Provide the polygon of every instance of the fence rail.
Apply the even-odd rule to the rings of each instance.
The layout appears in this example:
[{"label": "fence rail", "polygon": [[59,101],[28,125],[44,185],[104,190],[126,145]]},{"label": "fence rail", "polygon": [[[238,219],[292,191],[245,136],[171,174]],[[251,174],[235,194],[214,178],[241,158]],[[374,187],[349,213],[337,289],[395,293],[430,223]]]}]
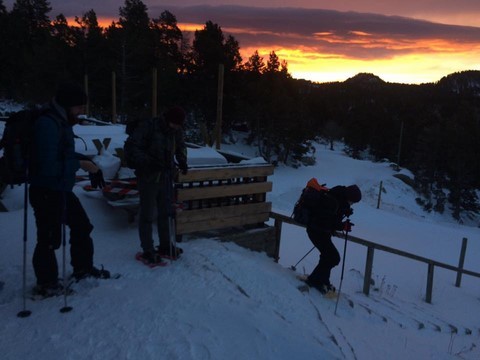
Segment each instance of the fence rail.
[{"label": "fence rail", "polygon": [[[363,293],[368,296],[370,289],[370,284],[373,266],[374,254],[375,250],[382,251],[428,264],[427,265],[427,280],[425,301],[430,304],[432,300],[434,273],[434,268],[437,267],[453,271],[457,273],[455,286],[460,287],[462,274],[480,278],[480,273],[463,269],[464,260],[466,252],[467,239],[463,238],[459,263],[458,267],[443,263],[435,260],[420,256],[407,252],[349,235],[348,241],[367,247],[367,251],[363,289]],[[273,212],[269,216],[274,219],[274,224],[276,236],[276,259],[278,259],[280,246],[282,223],[286,223],[306,228],[305,226],[294,221],[291,217]],[[334,236],[341,238],[345,236],[339,232],[335,232]]]}]

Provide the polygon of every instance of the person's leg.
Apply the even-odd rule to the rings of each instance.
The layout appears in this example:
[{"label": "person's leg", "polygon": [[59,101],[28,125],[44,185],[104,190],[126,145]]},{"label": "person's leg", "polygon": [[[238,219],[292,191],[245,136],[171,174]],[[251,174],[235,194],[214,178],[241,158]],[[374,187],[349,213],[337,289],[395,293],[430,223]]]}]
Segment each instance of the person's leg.
[{"label": "person's leg", "polygon": [[91,270],[93,266],[93,260],[94,248],[92,239],[90,236],[94,226],[90,223],[88,216],[78,198],[73,192],[66,192],[66,223],[70,229],[70,246],[71,264],[75,273],[82,272],[87,272]]},{"label": "person's leg", "polygon": [[[168,179],[162,177],[163,186],[159,189],[159,193],[157,199],[158,216],[157,220],[159,241],[158,253],[162,256],[170,256],[174,259],[181,255],[184,251],[175,245],[177,237],[175,237],[174,243],[171,243],[171,238],[169,224],[169,215],[175,211],[174,204],[173,189],[171,188],[172,184],[168,183]],[[171,230],[175,232],[175,229]]]},{"label": "person's leg", "polygon": [[324,232],[307,232],[312,242],[320,252],[320,255],[318,264],[308,278],[310,282],[316,286],[330,285],[330,279],[331,269],[340,263],[340,256],[337,250],[331,240],[331,234]]},{"label": "person's leg", "polygon": [[138,187],[140,199],[139,218],[139,234],[141,246],[144,252],[154,252],[153,227],[152,225],[155,219],[157,212],[157,199],[160,187],[158,183],[152,182],[148,182],[140,178],[138,180]]},{"label": "person's leg", "polygon": [[30,203],[33,209],[37,228],[37,243],[33,255],[32,262],[38,285],[46,285],[58,282],[58,266],[54,250],[59,248],[61,243],[61,230],[62,204],[61,193],[44,188],[30,187],[29,194]]}]

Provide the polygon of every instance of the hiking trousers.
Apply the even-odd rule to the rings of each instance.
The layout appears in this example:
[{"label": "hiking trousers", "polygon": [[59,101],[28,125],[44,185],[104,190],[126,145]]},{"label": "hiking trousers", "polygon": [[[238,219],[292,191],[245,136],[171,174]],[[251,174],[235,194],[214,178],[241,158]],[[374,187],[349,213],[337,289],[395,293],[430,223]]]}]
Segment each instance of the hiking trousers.
[{"label": "hiking trousers", "polygon": [[86,213],[77,196],[71,191],[57,191],[42,187],[29,186],[30,203],[34,211],[37,230],[37,243],[34,252],[32,261],[38,285],[56,282],[58,278],[58,267],[55,252],[62,244],[62,224],[64,220],[70,231],[70,250],[71,262],[74,272],[79,272],[92,269],[94,248],[90,234],[93,228]]},{"label": "hiking trousers", "polygon": [[168,208],[172,201],[167,199],[167,186],[164,176],[159,175],[158,181],[152,181],[152,178],[139,176],[138,179],[138,186],[140,201],[138,230],[141,246],[144,252],[154,252],[153,227],[154,220],[156,221],[158,230],[159,244],[162,248],[169,248]]},{"label": "hiking trousers", "polygon": [[308,278],[311,282],[317,286],[326,285],[331,285],[330,280],[331,269],[340,263],[340,254],[333,244],[331,238],[331,233],[327,232],[310,229],[307,229],[307,233],[312,243],[320,251],[320,255],[318,264]]}]

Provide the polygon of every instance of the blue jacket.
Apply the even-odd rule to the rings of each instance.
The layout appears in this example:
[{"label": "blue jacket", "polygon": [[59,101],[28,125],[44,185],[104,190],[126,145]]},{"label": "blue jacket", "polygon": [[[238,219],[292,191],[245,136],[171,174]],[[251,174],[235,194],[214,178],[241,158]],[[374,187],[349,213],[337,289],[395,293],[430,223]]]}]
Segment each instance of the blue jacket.
[{"label": "blue jacket", "polygon": [[34,131],[33,149],[30,179],[30,184],[34,187],[45,187],[52,190],[59,191],[72,191],[75,181],[75,173],[80,167],[80,163],[77,155],[75,151],[73,130],[67,119],[66,111],[53,101],[49,105],[49,110],[38,118],[35,122]]}]

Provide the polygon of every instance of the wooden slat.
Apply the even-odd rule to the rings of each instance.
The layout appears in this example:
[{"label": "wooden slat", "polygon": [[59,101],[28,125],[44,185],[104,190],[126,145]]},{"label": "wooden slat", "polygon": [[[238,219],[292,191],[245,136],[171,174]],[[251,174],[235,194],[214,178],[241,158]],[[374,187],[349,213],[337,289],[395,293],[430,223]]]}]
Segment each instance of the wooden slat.
[{"label": "wooden slat", "polygon": [[177,226],[192,222],[198,222],[214,220],[221,218],[225,218],[242,216],[244,214],[255,214],[269,212],[271,209],[271,202],[264,202],[262,203],[246,204],[200,209],[193,210],[179,211],[176,218]]},{"label": "wooden slat", "polygon": [[245,195],[256,194],[270,192],[272,189],[272,182],[263,182],[259,183],[255,183],[232,185],[225,185],[205,187],[183,188],[177,190],[177,197],[178,201],[184,201],[206,199]]},{"label": "wooden slat", "polygon": [[186,234],[195,232],[239,226],[250,224],[262,223],[269,220],[269,211],[264,213],[254,214],[245,214],[238,216],[234,217],[213,219],[206,221],[185,223],[181,224],[177,224],[176,233],[179,234]]},{"label": "wooden slat", "polygon": [[224,167],[214,168],[190,169],[186,175],[180,174],[178,176],[177,182],[193,182],[236,178],[249,177],[265,177],[273,174],[274,170],[273,165],[267,164],[266,165],[246,166]]}]

